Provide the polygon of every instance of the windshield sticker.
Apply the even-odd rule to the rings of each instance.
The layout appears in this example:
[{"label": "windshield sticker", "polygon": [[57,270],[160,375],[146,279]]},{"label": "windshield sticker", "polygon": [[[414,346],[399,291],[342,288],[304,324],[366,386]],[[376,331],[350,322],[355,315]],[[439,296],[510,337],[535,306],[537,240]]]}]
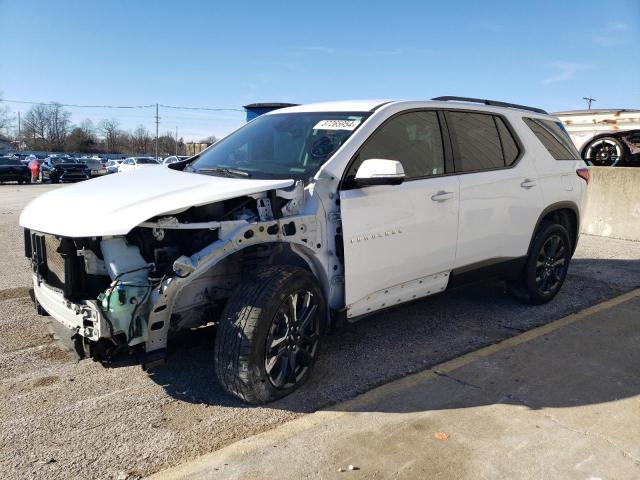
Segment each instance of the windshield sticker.
[{"label": "windshield sticker", "polygon": [[314,130],[346,130],[351,131],[355,129],[359,124],[361,120],[322,120],[313,127]]}]

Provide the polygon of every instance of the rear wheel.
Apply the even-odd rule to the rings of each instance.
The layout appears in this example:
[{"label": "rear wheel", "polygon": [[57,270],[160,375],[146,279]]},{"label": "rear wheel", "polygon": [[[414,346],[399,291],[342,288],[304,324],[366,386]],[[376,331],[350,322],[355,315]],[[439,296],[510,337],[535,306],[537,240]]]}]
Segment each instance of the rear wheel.
[{"label": "rear wheel", "polygon": [[567,274],[572,250],[572,246],[568,232],[562,225],[553,223],[542,223],[536,235],[524,269],[519,278],[514,282],[510,284],[511,291],[520,299],[533,304],[541,304],[546,303],[553,299],[562,286]]},{"label": "rear wheel", "polygon": [[619,140],[613,137],[603,137],[592,141],[585,150],[584,160],[590,165],[597,166],[615,166],[619,164],[623,164],[626,159],[626,154],[624,146]]},{"label": "rear wheel", "polygon": [[321,325],[325,317],[325,303],[323,295],[314,276],[306,270],[289,266],[273,266],[258,270],[253,277],[240,283],[226,304],[216,335],[215,346],[216,376],[225,390],[249,403],[261,404],[283,397],[299,387],[310,377],[318,353]]}]

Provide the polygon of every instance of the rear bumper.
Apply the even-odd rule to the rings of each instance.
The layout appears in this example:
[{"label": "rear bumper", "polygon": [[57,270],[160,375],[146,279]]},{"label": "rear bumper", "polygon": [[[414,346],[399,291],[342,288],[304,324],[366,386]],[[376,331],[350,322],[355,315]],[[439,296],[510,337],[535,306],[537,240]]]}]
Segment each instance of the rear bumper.
[{"label": "rear bumper", "polygon": [[96,301],[84,301],[80,303],[75,303],[65,299],[62,293],[39,281],[37,275],[33,275],[35,298],[40,305],[54,319],[68,329],[90,340],[96,341],[103,336],[108,336],[109,331],[107,323]]}]

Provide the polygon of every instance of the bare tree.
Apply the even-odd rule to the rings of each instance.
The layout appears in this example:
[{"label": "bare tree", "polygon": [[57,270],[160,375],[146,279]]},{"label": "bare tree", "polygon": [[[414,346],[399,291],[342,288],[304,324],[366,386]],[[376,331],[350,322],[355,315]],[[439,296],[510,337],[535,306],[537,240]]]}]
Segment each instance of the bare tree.
[{"label": "bare tree", "polygon": [[131,145],[131,149],[135,153],[141,154],[145,154],[148,152],[151,142],[151,137],[147,129],[143,125],[139,125],[133,132],[131,135],[132,144]]},{"label": "bare tree", "polygon": [[10,109],[7,105],[3,103],[3,95],[0,91],[0,131],[5,130],[7,134],[10,127],[12,127],[15,120],[15,117],[11,113]]},{"label": "bare tree", "polygon": [[106,150],[109,154],[109,152],[114,152],[117,147],[118,142],[119,130],[119,122],[115,119],[104,119],[99,123],[98,128],[104,137],[105,141]]},{"label": "bare tree", "polygon": [[94,138],[95,136],[95,128],[93,123],[90,119],[86,118],[87,119],[82,120],[78,126],[86,137],[90,137]]},{"label": "bare tree", "polygon": [[211,135],[202,140],[198,143],[206,143],[211,145],[212,144],[216,143],[218,140],[218,139],[215,135]]},{"label": "bare tree", "polygon": [[53,103],[47,106],[47,113],[48,121],[46,133],[48,142],[51,148],[55,150],[63,150],[65,145],[66,138],[69,132],[71,124],[70,120],[71,114],[63,108],[61,104],[57,103]]},{"label": "bare tree", "polygon": [[48,109],[45,105],[37,104],[27,111],[24,117],[23,124],[23,138],[28,148],[37,150],[40,149],[45,150],[49,149],[49,144],[47,136],[49,121]]}]

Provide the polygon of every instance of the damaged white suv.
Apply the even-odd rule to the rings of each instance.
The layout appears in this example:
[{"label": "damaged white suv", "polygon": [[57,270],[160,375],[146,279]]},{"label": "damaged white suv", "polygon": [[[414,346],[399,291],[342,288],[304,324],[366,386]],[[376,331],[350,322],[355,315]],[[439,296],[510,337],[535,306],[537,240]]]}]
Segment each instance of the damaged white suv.
[{"label": "damaged white suv", "polygon": [[433,101],[363,101],[316,104],[286,108],[260,116],[197,156],[162,168],[141,170],[122,176],[108,176],[46,193],[25,208],[19,222],[25,230],[25,251],[33,266],[35,300],[40,313],[48,313],[62,325],[80,354],[110,365],[137,355],[145,368],[163,362],[168,342],[176,331],[217,323],[215,354],[217,378],[227,391],[251,403],[264,403],[289,393],[310,377],[322,332],[372,313],[478,279],[505,278],[518,295],[535,304],[551,300],[561,288],[576,242],[588,171],[559,122],[541,110],[486,100],[442,97]]}]

